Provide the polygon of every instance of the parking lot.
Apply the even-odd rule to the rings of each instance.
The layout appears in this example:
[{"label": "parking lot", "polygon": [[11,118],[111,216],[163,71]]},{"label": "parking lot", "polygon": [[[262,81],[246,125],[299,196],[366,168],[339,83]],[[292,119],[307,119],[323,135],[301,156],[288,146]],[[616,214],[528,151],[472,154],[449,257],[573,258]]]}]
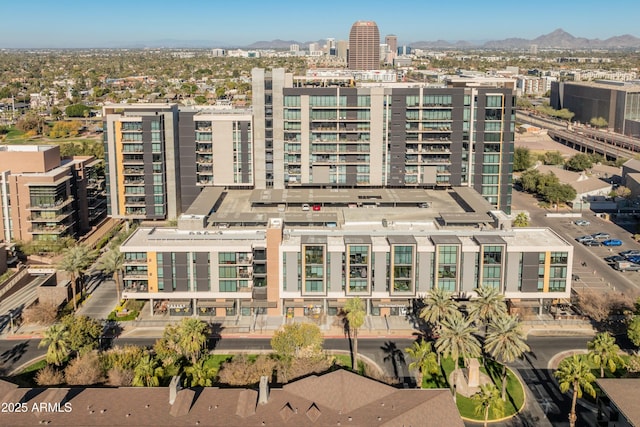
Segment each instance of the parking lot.
[{"label": "parking lot", "polygon": [[[627,293],[634,295],[640,295],[640,272],[636,271],[621,272],[615,269],[604,260],[607,257],[618,254],[620,252],[633,249],[640,250],[640,244],[632,239],[631,234],[612,222],[597,217],[591,211],[580,218],[549,218],[552,228],[575,246],[573,272],[573,285],[575,289],[588,288],[600,291],[613,291]],[[594,240],[599,243],[592,245],[578,242],[576,238],[597,233],[608,234],[608,238],[603,237]],[[601,243],[607,240],[620,240],[622,244],[618,246],[606,246]],[[589,221],[589,225],[578,225],[574,222],[581,220]]]}]

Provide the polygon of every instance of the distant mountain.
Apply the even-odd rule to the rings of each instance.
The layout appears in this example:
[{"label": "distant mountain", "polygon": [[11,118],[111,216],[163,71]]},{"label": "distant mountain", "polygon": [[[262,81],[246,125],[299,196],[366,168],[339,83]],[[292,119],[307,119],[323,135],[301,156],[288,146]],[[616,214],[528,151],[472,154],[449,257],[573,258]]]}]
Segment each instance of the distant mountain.
[{"label": "distant mountain", "polygon": [[558,29],[548,34],[540,36],[531,40],[520,38],[510,38],[502,40],[488,41],[484,43],[474,43],[459,41],[455,43],[441,40],[433,42],[422,41],[409,44],[413,47],[418,48],[449,48],[474,47],[492,49],[527,49],[533,44],[541,48],[580,49],[608,49],[631,48],[640,48],[640,39],[631,35],[625,35],[612,37],[605,40],[576,37],[561,29]]}]

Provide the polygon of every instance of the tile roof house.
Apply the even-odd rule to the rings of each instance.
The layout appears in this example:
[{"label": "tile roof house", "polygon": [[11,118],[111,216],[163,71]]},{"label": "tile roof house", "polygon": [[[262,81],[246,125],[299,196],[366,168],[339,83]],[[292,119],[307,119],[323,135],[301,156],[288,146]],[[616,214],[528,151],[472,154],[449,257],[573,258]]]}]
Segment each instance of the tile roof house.
[{"label": "tile roof house", "polygon": [[448,389],[399,389],[365,378],[346,370],[338,370],[322,375],[314,375],[268,391],[265,381],[260,390],[207,387],[177,390],[168,388],[73,388],[35,389],[17,388],[10,383],[0,381],[0,399],[4,407],[12,404],[20,411],[0,412],[0,425],[18,426],[39,424],[65,426],[119,426],[123,425],[150,426],[181,426],[185,425],[220,426],[341,426],[420,427],[429,426],[456,427],[464,425]]}]

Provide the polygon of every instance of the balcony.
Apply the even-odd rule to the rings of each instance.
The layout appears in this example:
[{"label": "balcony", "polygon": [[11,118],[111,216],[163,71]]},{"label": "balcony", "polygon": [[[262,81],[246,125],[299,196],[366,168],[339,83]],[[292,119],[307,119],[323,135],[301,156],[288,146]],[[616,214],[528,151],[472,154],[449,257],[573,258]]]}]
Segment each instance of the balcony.
[{"label": "balcony", "polygon": [[125,266],[128,265],[146,265],[147,261],[147,259],[127,259],[125,258],[123,262],[124,267]]},{"label": "balcony", "polygon": [[41,222],[50,223],[58,223],[62,221],[74,213],[71,211],[67,211],[58,214],[54,216],[44,216],[36,214],[27,217],[27,220],[33,223],[43,223]]},{"label": "balcony", "polygon": [[25,208],[32,211],[45,210],[59,210],[64,207],[70,205],[75,199],[70,195],[67,199],[63,200],[56,200],[54,203],[50,204],[29,205]]},{"label": "balcony", "polygon": [[62,224],[46,226],[33,227],[27,230],[33,234],[40,234],[57,235],[64,234],[68,230],[69,230],[74,223],[69,224]]}]

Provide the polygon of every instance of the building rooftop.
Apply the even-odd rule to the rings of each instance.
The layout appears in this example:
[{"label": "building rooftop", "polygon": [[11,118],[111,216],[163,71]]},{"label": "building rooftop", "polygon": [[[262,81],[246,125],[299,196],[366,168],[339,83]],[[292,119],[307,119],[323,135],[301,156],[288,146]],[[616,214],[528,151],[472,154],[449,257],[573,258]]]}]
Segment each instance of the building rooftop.
[{"label": "building rooftop", "polygon": [[636,426],[640,425],[640,405],[638,405],[638,398],[637,394],[640,389],[640,379],[624,378],[626,379],[604,379],[598,378],[597,382],[600,387],[613,402],[631,424]]},{"label": "building rooftop", "polygon": [[[48,412],[29,411],[17,413],[0,413],[0,425],[24,426],[42,424],[71,426],[86,425],[122,426],[139,425],[170,426],[196,425],[219,426],[277,426],[281,425],[302,426],[397,426],[460,427],[464,425],[448,389],[399,389],[344,370],[338,370],[322,375],[313,375],[269,391],[266,403],[259,403],[259,391],[245,388],[218,388],[210,387],[179,390],[172,405],[169,401],[170,390],[164,387],[136,388],[65,388],[35,389],[15,388],[12,384],[0,381],[0,390],[3,402],[25,402],[28,408],[42,404],[60,405],[61,410]],[[65,412],[65,403],[72,409]]]},{"label": "building rooftop", "polygon": [[0,145],[0,151],[11,152],[43,152],[58,148],[54,145]]}]

